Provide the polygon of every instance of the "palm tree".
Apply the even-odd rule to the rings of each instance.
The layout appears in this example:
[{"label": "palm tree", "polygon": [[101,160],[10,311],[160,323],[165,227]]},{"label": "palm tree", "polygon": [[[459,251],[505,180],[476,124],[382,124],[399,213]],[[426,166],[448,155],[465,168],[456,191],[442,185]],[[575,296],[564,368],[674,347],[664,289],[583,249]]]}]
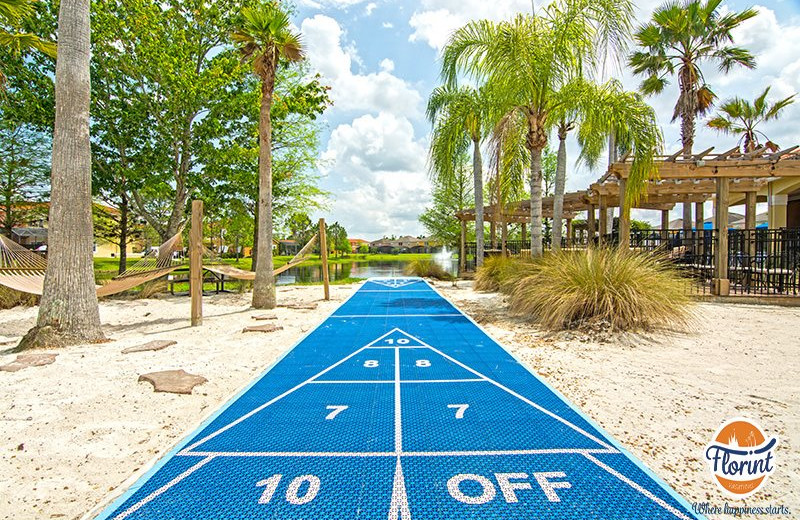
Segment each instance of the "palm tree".
[{"label": "palm tree", "polygon": [[55,120],[52,157],[51,192],[48,239],[48,261],[43,292],[36,326],[25,335],[18,348],[55,347],[72,344],[102,341],[104,337],[100,324],[93,266],[93,238],[91,184],[91,153],[89,127],[90,87],[90,0],[62,0],[59,11],[58,32],[62,49],[57,58],[55,81]]},{"label": "palm tree", "polygon": [[759,134],[769,142],[768,136],[755,128],[761,123],[776,119],[784,108],[793,103],[795,94],[784,99],[771,103],[766,100],[771,87],[767,87],[760,96],[756,98],[752,104],[747,100],[737,97],[726,101],[720,106],[718,114],[708,122],[708,126],[726,134],[741,135],[739,142],[743,147],[744,154],[751,152],[760,146]]},{"label": "palm tree", "polygon": [[[56,47],[55,43],[44,40],[34,34],[0,29],[0,46],[9,49],[16,55],[31,49],[36,50],[54,58],[56,57]],[[0,27],[18,27],[21,20],[34,13],[33,2],[29,0],[0,0]],[[6,78],[0,68],[0,88],[5,88]]]},{"label": "palm tree", "polygon": [[529,152],[531,213],[531,253],[535,256],[542,255],[542,178],[541,167],[542,151],[548,143],[548,133],[558,121],[551,116],[557,105],[556,93],[581,77],[585,69],[590,69],[606,52],[598,43],[615,47],[623,43],[629,33],[632,5],[627,1],[605,0],[561,0],[545,8],[542,15],[519,15],[510,21],[495,23],[485,20],[472,22],[453,33],[443,52],[442,75],[449,84],[456,84],[460,73],[486,80],[487,86],[502,103],[505,113],[513,114],[526,124],[526,145]]},{"label": "palm tree", "polygon": [[232,33],[232,39],[239,46],[244,58],[252,62],[254,73],[261,79],[261,99],[259,129],[259,192],[257,208],[258,254],[253,291],[253,307],[270,309],[276,306],[276,297],[273,273],[272,239],[273,231],[271,147],[272,139],[271,111],[277,67],[282,63],[298,62],[304,59],[300,36],[292,32],[288,15],[277,3],[269,2],[256,7],[242,9],[242,25]]},{"label": "palm tree", "polygon": [[472,146],[473,172],[476,225],[476,266],[482,266],[484,253],[483,174],[482,156],[480,146],[486,134],[487,120],[490,110],[490,101],[485,91],[463,86],[459,87],[442,86],[434,89],[428,101],[427,115],[434,127],[431,140],[430,153],[430,167],[433,175],[442,180],[452,179],[456,176],[459,157]]},{"label": "palm tree", "polygon": [[715,97],[705,80],[699,64],[705,60],[717,62],[720,70],[726,73],[736,66],[755,67],[755,59],[747,50],[733,45],[732,30],[745,21],[757,15],[757,11],[751,8],[740,12],[732,12],[722,15],[717,10],[722,0],[685,0],[681,2],[668,2],[656,10],[650,23],[641,26],[635,34],[635,40],[643,49],[632,53],[629,60],[635,74],[647,75],[641,85],[641,91],[646,95],[658,94],[663,91],[668,83],[667,76],[677,74],[680,92],[672,120],[682,119],[681,133],[683,153],[686,158],[691,157],[695,131],[695,118],[709,111]]}]

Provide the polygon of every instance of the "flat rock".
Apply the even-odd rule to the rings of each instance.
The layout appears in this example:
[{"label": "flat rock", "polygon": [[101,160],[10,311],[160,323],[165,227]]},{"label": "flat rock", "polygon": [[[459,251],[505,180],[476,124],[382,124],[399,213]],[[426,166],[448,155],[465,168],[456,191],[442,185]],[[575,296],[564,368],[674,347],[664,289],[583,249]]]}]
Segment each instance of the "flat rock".
[{"label": "flat rock", "polygon": [[314,310],[318,308],[318,303],[288,303],[286,304],[278,304],[278,307],[280,307],[297,310]]},{"label": "flat rock", "polygon": [[267,333],[274,332],[279,330],[283,330],[283,327],[270,324],[255,326],[244,327],[243,332],[258,332]]},{"label": "flat rock", "polygon": [[173,345],[177,344],[177,342],[172,340],[156,340],[137,346],[127,348],[121,351],[124,354],[148,351],[156,351],[161,350]]},{"label": "flat rock", "polygon": [[139,375],[138,382],[145,381],[152,384],[155,392],[164,392],[180,394],[191,394],[194,387],[207,382],[208,380],[201,376],[191,374],[181,369],[156,372]]},{"label": "flat rock", "polygon": [[42,366],[54,363],[55,359],[58,354],[46,353],[35,353],[33,354],[19,354],[15,360],[9,364],[0,367],[0,371],[15,372],[29,367]]},{"label": "flat rock", "polygon": [[253,319],[258,321],[273,320],[277,320],[277,316],[275,315],[261,315],[257,316],[252,316]]}]

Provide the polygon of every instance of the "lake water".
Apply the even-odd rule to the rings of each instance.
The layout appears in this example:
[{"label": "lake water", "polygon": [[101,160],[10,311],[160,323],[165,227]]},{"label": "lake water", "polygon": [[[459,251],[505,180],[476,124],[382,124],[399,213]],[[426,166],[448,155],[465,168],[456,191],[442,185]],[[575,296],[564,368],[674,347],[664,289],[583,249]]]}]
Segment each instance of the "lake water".
[{"label": "lake water", "polygon": [[[348,278],[361,278],[403,276],[407,261],[354,261],[349,263],[329,264],[329,275],[331,282]],[[322,280],[322,265],[301,265],[278,275],[277,280],[277,285],[285,285],[295,283],[301,283],[318,282]],[[453,275],[457,275],[459,261],[447,258],[435,260],[444,268]]]}]

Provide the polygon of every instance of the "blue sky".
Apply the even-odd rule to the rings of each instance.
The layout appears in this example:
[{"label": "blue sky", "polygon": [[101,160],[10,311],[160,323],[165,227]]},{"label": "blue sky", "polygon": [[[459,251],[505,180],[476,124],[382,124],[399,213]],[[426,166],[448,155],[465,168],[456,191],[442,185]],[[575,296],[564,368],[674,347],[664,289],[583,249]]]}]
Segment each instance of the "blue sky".
[{"label": "blue sky", "polygon": [[[417,218],[430,201],[430,186],[427,178],[426,157],[430,127],[423,115],[427,95],[439,82],[439,52],[452,30],[473,19],[490,18],[497,21],[531,9],[531,0],[421,0],[417,1],[359,0],[298,0],[294,23],[302,32],[312,67],[321,73],[330,86],[335,105],[326,115],[321,147],[323,187],[334,194],[329,209],[312,216],[341,222],[352,237],[371,239],[393,234],[424,234]],[[800,0],[784,0],[755,4],[761,14],[736,32],[737,43],[750,49],[759,58],[757,70],[737,70],[725,76],[718,74],[714,66],[705,67],[707,80],[722,100],[736,95],[751,98],[772,84],[771,97],[778,99],[800,91]],[[665,137],[666,149],[671,152],[680,148],[679,127],[669,121],[677,94],[674,83],[663,95],[647,100],[656,108]],[[763,127],[769,137],[780,145],[800,144],[800,101],[787,110],[781,120]],[[577,142],[569,140],[568,190],[584,189],[603,173],[576,166]],[[713,146],[723,150],[734,146],[736,140],[699,127],[695,146],[698,150]],[[646,0],[639,2],[638,20],[645,21],[660,1]],[[621,79],[626,87],[634,90],[640,81],[626,71],[616,71],[612,75]],[[739,0],[724,3],[722,8],[738,10],[754,5]],[[639,211],[633,217],[658,221],[656,213]]]}]

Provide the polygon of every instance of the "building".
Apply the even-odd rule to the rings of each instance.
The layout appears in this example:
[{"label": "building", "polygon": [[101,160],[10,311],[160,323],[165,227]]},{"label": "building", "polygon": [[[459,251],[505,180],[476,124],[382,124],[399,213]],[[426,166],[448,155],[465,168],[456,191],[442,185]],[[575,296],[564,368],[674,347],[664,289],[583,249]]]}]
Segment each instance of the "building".
[{"label": "building", "polygon": [[357,253],[362,245],[366,245],[369,247],[370,243],[366,240],[355,238],[347,238],[350,244],[351,252],[353,253]]},{"label": "building", "polygon": [[394,239],[384,238],[370,243],[370,249],[375,252],[383,254],[416,253],[435,253],[441,250],[442,244],[439,240],[432,237],[420,237],[404,236]]}]

